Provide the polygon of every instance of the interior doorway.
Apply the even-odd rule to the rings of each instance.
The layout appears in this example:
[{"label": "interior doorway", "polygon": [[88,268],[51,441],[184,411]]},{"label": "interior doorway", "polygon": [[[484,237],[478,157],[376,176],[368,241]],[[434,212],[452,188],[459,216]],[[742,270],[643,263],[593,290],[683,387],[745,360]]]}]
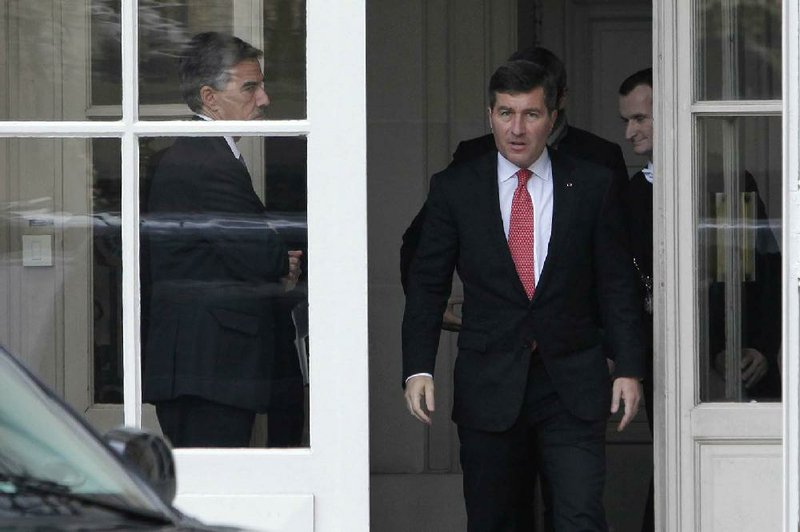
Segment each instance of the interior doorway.
[{"label": "interior doorway", "polygon": [[[630,176],[647,166],[648,158],[635,154],[624,135],[624,126],[618,112],[618,88],[625,78],[637,71],[652,66],[653,21],[651,0],[617,0],[606,2],[589,2],[578,0],[518,0],[518,49],[536,44],[550,49],[562,59],[567,71],[568,99],[566,109],[568,124],[586,130],[620,145]],[[622,433],[616,431],[616,418],[610,419],[607,426],[607,475],[605,497],[607,517],[610,529],[617,532],[640,531],[642,527],[653,467],[653,447],[646,412],[643,407],[631,426]],[[540,518],[538,530],[545,530]]]},{"label": "interior doorway", "polygon": [[[652,3],[648,0],[603,1],[523,0],[496,2],[489,0],[438,0],[421,7],[410,2],[372,3],[368,11],[368,160],[370,280],[370,374],[371,522],[373,529],[387,531],[423,530],[461,532],[467,528],[462,496],[458,438],[450,417],[452,394],[452,368],[456,355],[456,332],[442,332],[436,373],[437,405],[433,425],[428,429],[411,418],[403,406],[400,384],[400,328],[404,299],[399,276],[399,239],[426,198],[429,176],[447,165],[459,141],[488,133],[486,83],[494,69],[516,49],[537,43],[548,48],[564,60],[568,74],[569,95],[568,122],[621,145],[631,174],[648,162],[634,155],[625,142],[617,108],[617,90],[621,81],[632,72],[650,66],[652,58]],[[609,481],[606,502],[609,522],[615,531],[639,531],[650,481],[653,451],[646,417],[643,411],[631,427],[619,435],[611,419],[608,432]]]}]

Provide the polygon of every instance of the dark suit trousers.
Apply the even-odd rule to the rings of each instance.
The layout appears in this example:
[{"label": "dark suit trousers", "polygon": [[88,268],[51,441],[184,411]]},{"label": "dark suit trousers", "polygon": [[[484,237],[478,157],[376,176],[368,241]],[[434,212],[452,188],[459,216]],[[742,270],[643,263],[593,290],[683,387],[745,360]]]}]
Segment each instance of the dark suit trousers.
[{"label": "dark suit trousers", "polygon": [[504,432],[488,432],[459,427],[465,500],[468,517],[468,532],[527,532],[533,528],[531,506],[537,465],[550,490],[553,529],[557,532],[607,531],[603,502],[603,492],[605,480],[605,436],[606,420],[587,421],[574,417],[562,405],[540,358],[534,354],[529,375],[525,401],[519,419],[512,428]]},{"label": "dark suit trousers", "polygon": [[214,402],[195,396],[181,396],[171,400],[155,402],[156,411],[162,430],[174,447],[249,447],[255,412]]}]

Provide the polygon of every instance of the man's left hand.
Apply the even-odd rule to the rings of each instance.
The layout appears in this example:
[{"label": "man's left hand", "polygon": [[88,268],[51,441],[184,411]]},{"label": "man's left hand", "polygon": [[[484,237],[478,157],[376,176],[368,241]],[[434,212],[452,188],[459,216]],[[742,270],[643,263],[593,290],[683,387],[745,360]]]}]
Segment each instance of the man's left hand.
[{"label": "man's left hand", "polygon": [[618,426],[618,431],[623,431],[636,415],[638,411],[642,393],[641,384],[637,378],[627,377],[618,377],[613,381],[612,396],[611,413],[614,414],[619,410],[620,402],[624,402],[624,414]]}]

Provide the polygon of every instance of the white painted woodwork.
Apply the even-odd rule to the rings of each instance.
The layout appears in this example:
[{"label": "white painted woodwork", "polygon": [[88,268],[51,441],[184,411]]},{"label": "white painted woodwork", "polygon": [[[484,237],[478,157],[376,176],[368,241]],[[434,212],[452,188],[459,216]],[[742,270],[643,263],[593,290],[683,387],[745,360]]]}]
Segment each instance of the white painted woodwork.
[{"label": "white painted woodwork", "polygon": [[666,531],[777,530],[780,526],[782,479],[781,445],[783,410],[780,404],[731,403],[727,404],[698,404],[698,359],[699,317],[696,306],[695,267],[698,250],[696,240],[685,235],[696,235],[694,159],[699,147],[694,125],[695,116],[716,114],[771,115],[778,111],[775,102],[694,102],[692,92],[697,53],[694,39],[700,29],[693,27],[694,6],[690,0],[654,3],[654,53],[656,142],[655,149],[655,176],[665,176],[655,182],[655,322],[663,325],[656,328],[656,522]]},{"label": "white painted woodwork", "polygon": [[711,532],[724,532],[734,530],[741,532],[777,531],[781,529],[782,490],[780,482],[776,482],[782,475],[781,446],[773,441],[724,440],[720,441],[697,440],[695,451],[697,464],[700,471],[696,495],[698,502],[700,530]]},{"label": "white painted woodwork", "polygon": [[[69,3],[8,1],[0,4],[0,14],[21,23],[0,25],[3,41],[0,77],[4,90],[0,108],[11,120],[0,124],[0,161],[4,175],[22,177],[2,180],[0,199],[4,204],[46,197],[43,212],[91,215],[90,136],[121,138],[123,263],[124,407],[93,405],[89,361],[91,347],[91,226],[74,229],[58,218],[50,230],[55,237],[55,265],[50,268],[21,268],[21,229],[3,226],[0,238],[5,261],[0,275],[3,316],[0,332],[11,350],[23,354],[26,363],[102,428],[121,422],[136,426],[152,422],[152,410],[141,406],[138,253],[138,146],[139,136],[218,135],[223,133],[256,137],[244,140],[245,157],[256,164],[260,135],[308,136],[310,284],[310,318],[316,349],[311,365],[311,449],[292,451],[250,450],[237,451],[199,450],[177,452],[179,494],[178,505],[217,522],[286,531],[321,530],[364,531],[368,530],[367,308],[365,2],[338,4],[309,0],[307,7],[307,120],[212,123],[139,121],[137,89],[137,1],[121,2],[123,95],[120,121],[85,121],[89,116],[109,116],[115,109],[90,109],[88,83],[88,0]],[[234,22],[250,29],[250,41],[260,43],[261,27],[250,20],[261,18],[261,1],[236,0]],[[21,46],[22,36],[39,40],[41,47]],[[166,106],[156,111],[169,118],[171,109]],[[31,145],[38,146],[34,156],[24,150]]]},{"label": "white painted woodwork", "polygon": [[800,530],[800,318],[800,299],[798,295],[800,288],[800,149],[800,92],[800,7],[797,2],[785,1],[782,5],[783,22],[782,26],[783,36],[782,63],[783,73],[783,155],[782,159],[784,183],[783,194],[784,229],[782,241],[784,254],[784,275],[782,325],[783,343],[783,468],[784,475],[782,489],[783,513],[782,530],[789,532]]}]

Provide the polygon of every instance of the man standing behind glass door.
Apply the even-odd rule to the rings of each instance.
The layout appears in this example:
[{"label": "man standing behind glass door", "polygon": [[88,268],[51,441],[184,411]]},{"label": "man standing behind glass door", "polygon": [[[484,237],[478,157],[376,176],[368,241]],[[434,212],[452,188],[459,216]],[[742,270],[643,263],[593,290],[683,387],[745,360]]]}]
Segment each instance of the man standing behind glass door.
[{"label": "man standing behind glass door", "polygon": [[[143,370],[143,399],[155,404],[160,426],[176,447],[243,447],[249,444],[255,414],[269,409],[275,359],[286,354],[276,341],[277,298],[296,282],[300,272],[300,252],[288,251],[277,233],[269,226],[264,205],[254,191],[249,172],[233,137],[187,137],[178,139],[162,156],[153,176],[146,209],[152,222],[149,234],[150,316]],[[210,32],[196,35],[189,41],[179,61],[182,96],[198,120],[261,120],[270,99],[264,89],[260,50],[232,35]]]}]

